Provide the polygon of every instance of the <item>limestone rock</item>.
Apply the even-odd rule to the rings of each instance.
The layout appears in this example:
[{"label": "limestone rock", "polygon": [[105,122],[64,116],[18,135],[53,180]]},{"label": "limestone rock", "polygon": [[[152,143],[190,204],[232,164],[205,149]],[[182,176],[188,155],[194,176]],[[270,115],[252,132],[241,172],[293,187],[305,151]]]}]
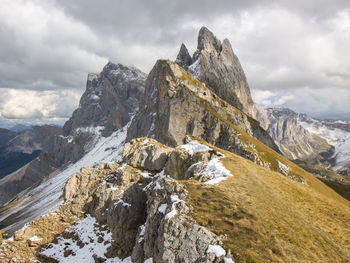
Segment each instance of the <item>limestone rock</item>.
[{"label": "limestone rock", "polygon": [[[217,243],[219,239],[216,235],[209,231],[205,228],[198,225],[194,222],[190,215],[191,208],[187,207],[185,202],[187,195],[184,186],[172,179],[162,178],[155,181],[153,185],[147,193],[148,202],[147,209],[147,219],[144,226],[144,232],[143,236],[139,233],[137,238],[139,241],[133,251],[132,258],[135,262],[142,262],[146,259],[152,257],[154,262],[195,262],[206,256],[206,251],[208,245]],[[143,247],[143,257],[140,258],[138,252]],[[160,207],[166,207],[163,211]],[[160,186],[155,189],[156,185]]]},{"label": "limestone rock", "polygon": [[259,126],[258,122],[221,99],[204,84],[196,79],[175,63],[163,60],[159,60],[152,70],[147,80],[144,102],[139,112],[134,118],[128,131],[128,136],[127,140],[134,138],[146,136],[151,137],[164,144],[175,147],[184,143],[185,137],[189,134],[201,138],[214,145],[241,155],[260,164],[265,165],[258,155],[255,151],[254,147],[250,147],[242,138],[241,131],[255,137],[278,152],[278,148],[266,131]]},{"label": "limestone rock", "polygon": [[209,89],[210,89],[221,98],[228,102],[232,105],[253,117],[256,117],[257,113],[257,109],[251,97],[249,86],[244,72],[238,58],[234,53],[228,39],[224,39],[222,42],[214,36],[214,34],[205,27],[203,27],[199,30],[197,49],[193,55],[191,65],[186,65],[185,69],[201,81],[205,83]]},{"label": "limestone rock", "polygon": [[167,160],[168,156],[172,150],[170,147],[163,145],[152,139],[144,138],[138,138],[126,143],[123,153],[123,161],[134,167],[154,171],[161,171],[165,164]]}]

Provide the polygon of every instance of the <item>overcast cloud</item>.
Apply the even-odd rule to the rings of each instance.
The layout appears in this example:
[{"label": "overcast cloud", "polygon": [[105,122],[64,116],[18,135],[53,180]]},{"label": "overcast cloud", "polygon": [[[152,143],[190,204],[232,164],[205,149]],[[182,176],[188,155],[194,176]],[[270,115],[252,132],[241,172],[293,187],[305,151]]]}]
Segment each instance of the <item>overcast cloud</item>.
[{"label": "overcast cloud", "polygon": [[100,72],[108,60],[128,65],[134,65],[147,73],[158,58],[167,58],[174,59],[183,41],[193,53],[196,46],[196,39],[199,28],[204,25],[214,32],[220,39],[228,38],[246,73],[255,102],[265,106],[286,106],[298,112],[304,112],[316,117],[350,119],[350,58],[348,50],[350,46],[350,3],[346,0],[278,1],[245,0],[231,1],[189,1],[139,0],[135,1],[91,0],[2,0],[0,12],[0,125],[7,126],[17,122],[28,123],[63,123],[77,106],[80,96],[84,90],[87,72]]}]

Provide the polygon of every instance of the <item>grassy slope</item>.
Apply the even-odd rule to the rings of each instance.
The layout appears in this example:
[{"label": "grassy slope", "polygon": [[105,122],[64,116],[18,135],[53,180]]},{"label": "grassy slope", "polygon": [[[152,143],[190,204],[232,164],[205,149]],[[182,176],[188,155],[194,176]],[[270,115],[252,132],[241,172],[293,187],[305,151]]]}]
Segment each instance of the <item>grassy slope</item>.
[{"label": "grassy slope", "polygon": [[225,166],[234,176],[216,185],[208,185],[192,180],[185,182],[189,193],[189,202],[194,208],[193,215],[199,224],[207,227],[215,233],[225,236],[224,248],[230,249],[237,262],[350,262],[350,203],[311,175],[286,159],[284,161],[296,175],[304,179],[305,184],[299,183],[271,170],[257,165],[252,162],[234,154],[210,146],[224,153],[228,157],[223,160]]}]

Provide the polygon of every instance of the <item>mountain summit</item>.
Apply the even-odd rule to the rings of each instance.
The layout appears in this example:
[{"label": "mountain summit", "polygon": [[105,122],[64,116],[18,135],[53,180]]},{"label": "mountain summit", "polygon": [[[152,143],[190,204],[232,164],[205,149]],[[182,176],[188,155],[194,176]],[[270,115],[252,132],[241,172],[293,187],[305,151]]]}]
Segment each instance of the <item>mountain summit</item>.
[{"label": "mountain summit", "polygon": [[224,39],[222,42],[215,37],[214,34],[205,27],[202,27],[199,32],[198,37],[197,49],[194,53],[191,59],[187,56],[188,52],[184,45],[181,46],[176,62],[199,80],[204,83],[216,94],[221,98],[242,111],[254,117],[256,114],[257,109],[251,97],[249,86],[244,72],[238,58],[234,53],[230,43],[228,39]]}]

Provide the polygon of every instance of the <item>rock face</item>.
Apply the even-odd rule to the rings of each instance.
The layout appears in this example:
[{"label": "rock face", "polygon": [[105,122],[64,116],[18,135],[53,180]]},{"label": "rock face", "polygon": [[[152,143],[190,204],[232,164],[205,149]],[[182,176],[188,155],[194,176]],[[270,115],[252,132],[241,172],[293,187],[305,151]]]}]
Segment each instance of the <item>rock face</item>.
[{"label": "rock face", "polygon": [[197,48],[190,61],[188,53],[184,46],[182,45],[176,62],[199,80],[205,83],[209,89],[210,89],[221,98],[237,108],[255,118],[257,114],[257,109],[251,97],[250,91],[246,77],[238,58],[234,53],[228,39],[224,39],[222,42],[215,37],[213,33],[203,26],[199,31]]},{"label": "rock face", "polygon": [[267,109],[269,117],[269,122],[267,126],[267,130],[285,156],[292,160],[301,160],[314,165],[328,162],[334,151],[334,147],[332,145],[328,144],[326,140],[306,130],[300,123],[300,115],[288,109],[282,108],[273,108]]},{"label": "rock face", "polygon": [[[59,133],[51,134],[48,133],[48,127],[34,127],[33,130],[49,135],[39,147],[43,151],[39,157],[13,174],[9,175],[7,179],[0,182],[0,206],[12,199],[20,192],[25,191],[31,187],[36,185],[55,173],[59,169],[76,162],[81,158],[95,145],[99,138],[109,136],[114,132],[125,126],[131,119],[137,109],[144,92],[144,83],[146,75],[137,69],[126,67],[120,64],[114,64],[109,62],[100,74],[90,74],[87,81],[86,91],[82,96],[78,109],[74,112],[72,116],[65,124],[63,128],[63,136]],[[28,151],[38,146],[35,139],[32,143],[26,143],[32,146],[26,148]],[[22,133],[26,134],[29,132],[25,131]],[[26,138],[29,136],[23,136],[21,138]]]},{"label": "rock face", "polygon": [[152,70],[146,82],[145,98],[141,105],[139,112],[134,118],[128,131],[128,140],[140,137],[150,137],[156,139],[162,143],[173,147],[183,144],[187,134],[201,138],[214,145],[239,154],[260,164],[265,165],[263,160],[259,157],[254,148],[250,146],[253,142],[248,142],[243,139],[243,133],[253,136],[278,152],[278,148],[266,131],[259,126],[258,122],[220,98],[203,83],[196,79],[175,63],[164,60],[159,60]]},{"label": "rock face", "polygon": [[[161,144],[157,141],[146,138],[142,138],[132,141],[125,146],[123,157],[124,163],[117,163],[101,164],[99,168],[84,167],[74,176],[67,181],[63,194],[65,202],[59,210],[35,221],[24,229],[16,232],[15,241],[5,241],[0,248],[0,259],[4,262],[19,262],[38,259],[42,262],[51,262],[56,259],[55,255],[49,256],[46,250],[53,246],[48,243],[54,241],[54,233],[61,231],[82,217],[83,213],[88,213],[94,217],[100,225],[106,225],[112,234],[113,243],[108,244],[110,253],[104,256],[110,258],[117,257],[122,258],[129,257],[134,262],[140,263],[150,258],[155,262],[222,262],[226,253],[219,255],[211,252],[207,252],[209,245],[218,246],[221,242],[219,237],[204,227],[197,224],[191,215],[192,208],[186,205],[187,193],[185,186],[176,180],[156,172],[154,167],[148,162],[139,161],[135,162],[131,160],[143,160],[142,156],[148,156],[160,170],[164,170],[170,154],[177,150]],[[50,233],[45,233],[41,226],[44,222],[51,222],[56,228]],[[197,152],[197,156],[201,155],[208,156],[208,147],[202,146],[205,151]],[[176,166],[181,166],[182,160],[178,159]],[[61,236],[65,237],[70,232],[63,232]],[[69,253],[68,247],[66,251],[62,251],[65,255]],[[16,254],[16,250],[21,250],[22,254]],[[166,158],[160,158],[164,152]],[[186,159],[192,158],[190,153]],[[79,245],[79,237],[75,237]],[[71,221],[66,219],[69,214]],[[161,165],[157,160],[162,159]],[[135,164],[133,167],[127,163]]]},{"label": "rock face", "polygon": [[100,74],[89,74],[87,82],[86,92],[81,97],[79,108],[73,112],[72,117],[64,124],[64,136],[73,136],[80,128],[95,127],[103,127],[102,132],[103,136],[109,136],[112,132],[125,126],[130,120],[137,110],[140,101],[144,93],[144,83],[147,75],[135,68],[126,67],[120,64],[114,64],[109,62]]},{"label": "rock face", "polygon": [[192,63],[192,59],[185,45],[182,43],[180,50],[175,61],[176,63],[182,67],[187,70],[189,65],[193,64]]},{"label": "rock face", "polygon": [[350,166],[349,151],[350,140],[349,123],[345,121],[319,120],[306,116],[308,115],[296,113],[289,109],[283,108],[271,108],[267,110],[269,117],[268,122],[262,122],[266,127],[269,133],[279,147],[283,154],[292,160],[301,161],[310,166],[322,166],[330,168],[340,173],[348,174],[347,170]]}]

